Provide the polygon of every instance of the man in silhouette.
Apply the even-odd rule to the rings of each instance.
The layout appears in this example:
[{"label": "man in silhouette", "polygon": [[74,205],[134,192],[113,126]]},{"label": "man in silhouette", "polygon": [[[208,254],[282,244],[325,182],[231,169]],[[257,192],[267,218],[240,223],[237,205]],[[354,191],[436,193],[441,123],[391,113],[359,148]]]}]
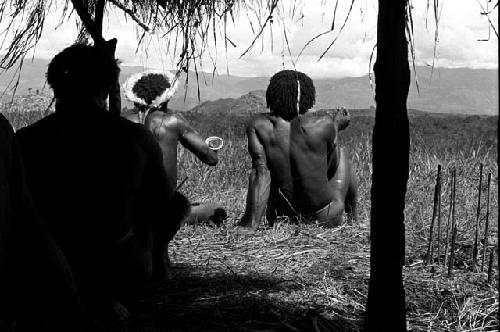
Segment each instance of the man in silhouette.
[{"label": "man in silhouette", "polygon": [[306,75],[298,71],[284,70],[272,76],[266,92],[266,101],[271,113],[256,115],[247,126],[248,148],[252,161],[252,170],[249,181],[246,210],[239,224],[239,232],[253,232],[259,225],[264,214],[271,225],[281,216],[296,218],[302,221],[315,221],[326,227],[335,227],[342,223],[343,211],[355,218],[356,208],[356,180],[346,150],[338,145],[338,132],[348,126],[349,116],[346,110],[325,110],[315,111],[311,110],[315,100],[315,90],[312,80]]},{"label": "man in silhouette", "polygon": [[[125,94],[128,99],[134,102],[136,112],[126,117],[131,121],[143,124],[155,137],[158,142],[163,154],[163,165],[167,175],[169,191],[181,206],[189,201],[177,190],[177,149],[178,143],[191,152],[204,163],[210,166],[215,166],[218,161],[217,150],[210,147],[183,115],[168,108],[168,102],[175,92],[178,82],[174,75],[169,72],[147,71],[130,76],[124,86]],[[184,223],[193,224],[203,221],[210,220],[217,225],[221,224],[227,215],[224,209],[217,204],[211,203],[201,204],[194,203],[190,205],[190,213],[184,218]]]},{"label": "man in silhouette", "polygon": [[119,73],[119,68],[113,56],[107,49],[76,44],[67,48],[54,57],[48,67],[47,80],[54,92],[56,103],[55,113],[21,130],[17,133],[26,167],[27,181],[36,205],[54,237],[66,256],[73,272],[80,295],[87,308],[104,321],[115,318],[122,319],[128,315],[127,311],[115,298],[153,278],[160,279],[165,276],[167,245],[179,228],[184,211],[180,211],[173,205],[171,185],[163,167],[161,151],[153,135],[143,127],[112,114],[106,110],[106,98]]},{"label": "man in silhouette", "polygon": [[35,323],[47,319],[62,321],[69,326],[76,324],[83,324],[84,310],[72,274],[65,257],[49,232],[46,225],[35,208],[25,181],[24,167],[22,162],[18,145],[11,126],[2,114],[0,114],[0,331],[8,330],[13,321],[17,321],[16,325],[18,330],[33,328]]}]

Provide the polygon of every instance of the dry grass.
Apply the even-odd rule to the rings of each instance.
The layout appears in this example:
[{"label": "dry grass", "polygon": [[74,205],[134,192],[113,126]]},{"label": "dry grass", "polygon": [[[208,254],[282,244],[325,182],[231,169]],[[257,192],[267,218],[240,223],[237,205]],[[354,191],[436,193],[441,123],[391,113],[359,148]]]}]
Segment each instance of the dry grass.
[{"label": "dry grass", "polygon": [[[147,303],[155,302],[155,312],[146,311],[128,326],[130,331],[355,331],[361,330],[369,278],[369,228],[363,225],[346,225],[333,230],[326,230],[315,225],[304,226],[281,222],[271,229],[261,229],[255,236],[238,238],[230,226],[217,229],[206,226],[184,226],[170,246],[171,259],[174,263],[169,279],[143,301]],[[486,283],[486,275],[461,269],[456,272],[453,278],[447,278],[445,269],[433,266],[424,267],[421,260],[407,264],[404,270],[408,312],[407,317],[411,331],[492,331],[498,328],[498,291]]]},{"label": "dry grass", "polygon": [[[297,225],[280,221],[271,229],[262,227],[255,236],[239,237],[233,231],[233,225],[243,213],[250,160],[247,155],[243,127],[243,118],[228,119],[199,115],[190,118],[204,136],[217,135],[225,138],[225,148],[219,152],[220,163],[214,169],[203,165],[190,154],[180,151],[179,180],[189,177],[181,190],[193,201],[213,201],[222,203],[228,210],[229,217],[222,228],[203,226],[183,226],[169,248],[173,265],[168,280],[150,291],[132,309],[134,316],[126,325],[128,331],[355,331],[361,330],[369,278],[369,201],[371,154],[369,134],[361,124],[362,120],[354,118],[348,130],[342,134],[342,143],[349,148],[359,179],[359,223],[329,230],[313,225]],[[478,170],[480,161],[485,165],[484,173],[492,172],[489,250],[498,250],[498,180],[496,132],[486,135],[480,130],[454,128],[452,120],[444,119],[448,126],[456,129],[453,134],[443,131],[434,136],[422,133],[430,127],[414,120],[409,182],[406,203],[406,264],[404,269],[408,327],[412,331],[498,331],[498,264],[495,258],[493,285],[488,285],[486,272],[473,272],[471,256],[476,215]],[[437,264],[424,266],[423,259],[427,248],[437,164],[443,165],[442,222],[446,226],[449,194],[449,172],[455,166],[457,170],[457,235],[453,276],[448,278],[446,268]],[[481,221],[484,228],[485,209],[483,205]],[[483,184],[483,199],[487,190]],[[480,254],[485,250],[481,244]]]}]

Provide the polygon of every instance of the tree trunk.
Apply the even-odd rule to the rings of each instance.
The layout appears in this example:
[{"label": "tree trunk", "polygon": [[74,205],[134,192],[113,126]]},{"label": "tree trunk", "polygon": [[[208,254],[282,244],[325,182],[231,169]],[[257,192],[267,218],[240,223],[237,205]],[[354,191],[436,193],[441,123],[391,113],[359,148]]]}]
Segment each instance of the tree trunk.
[{"label": "tree trunk", "polygon": [[374,68],[376,88],[376,114],[373,135],[373,167],[371,197],[371,272],[365,318],[365,331],[406,331],[405,306],[405,296],[402,278],[402,271],[405,255],[405,241],[404,218],[405,198],[409,166],[409,125],[406,104],[410,80],[407,43],[405,32],[406,0],[392,1],[379,0],[379,6],[377,36],[377,58]]},{"label": "tree trunk", "polygon": [[[115,54],[117,41],[116,37],[106,42],[102,35],[102,25],[106,0],[99,0],[96,4],[94,15],[94,21],[85,4],[80,0],[71,0],[73,6],[84,26],[91,36],[94,42],[94,45],[98,45],[105,48],[111,52],[114,58]],[[120,87],[118,79],[111,88],[109,95],[109,111],[114,114],[120,115],[121,109],[121,104]]]}]

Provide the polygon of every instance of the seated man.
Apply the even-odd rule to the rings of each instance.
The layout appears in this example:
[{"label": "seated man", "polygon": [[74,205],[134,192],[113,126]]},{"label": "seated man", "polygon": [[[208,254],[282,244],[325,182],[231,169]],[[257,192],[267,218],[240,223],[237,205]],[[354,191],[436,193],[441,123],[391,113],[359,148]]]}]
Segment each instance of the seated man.
[{"label": "seated man", "polygon": [[65,257],[53,239],[34,206],[25,181],[24,168],[17,143],[12,128],[4,116],[0,113],[0,331],[9,330],[9,326],[15,320],[17,329],[39,330],[43,321],[47,319],[67,324],[66,328],[76,331],[75,325],[83,325],[84,311],[72,274]]},{"label": "seated man", "polygon": [[338,132],[346,127],[349,121],[347,111],[310,110],[315,101],[315,90],[312,80],[306,75],[298,71],[284,70],[272,76],[266,92],[266,100],[271,113],[256,115],[247,126],[248,148],[252,161],[252,170],[249,181],[246,210],[239,224],[241,232],[254,231],[258,227],[265,212],[271,226],[279,216],[298,218],[302,221],[315,221],[327,227],[333,227],[341,224],[344,210],[354,218],[356,211],[356,186],[355,175],[349,161],[347,152],[338,145]]},{"label": "seated man", "polygon": [[[124,84],[124,91],[127,98],[134,103],[137,112],[126,117],[131,121],[144,124],[154,135],[163,153],[163,164],[167,175],[169,186],[169,191],[180,199],[185,200],[184,196],[176,190],[177,174],[177,146],[179,141],[183,146],[196,155],[199,160],[208,165],[214,166],[218,163],[217,147],[212,148],[207,143],[182,115],[168,108],[168,103],[176,90],[178,82],[174,75],[169,72],[163,72],[151,70],[130,76]],[[187,224],[193,224],[209,220],[219,226],[227,216],[224,209],[218,205],[213,203],[200,204],[194,202],[191,206],[190,213],[183,222]]]},{"label": "seated man", "polygon": [[[131,289],[135,289],[152,278],[162,278],[165,274],[167,245],[179,228],[188,206],[173,205],[171,185],[162,164],[162,153],[153,135],[143,127],[112,114],[106,110],[106,99],[111,87],[118,78],[119,68],[114,58],[107,49],[76,44],[67,48],[53,58],[48,67],[47,80],[54,92],[56,103],[55,113],[17,132],[26,169],[27,182],[35,203],[56,241],[66,256],[73,273],[81,297],[87,308],[100,317],[102,321],[115,318],[122,319],[127,316],[127,311],[115,299]],[[170,213],[171,218],[165,219],[165,213]]]}]

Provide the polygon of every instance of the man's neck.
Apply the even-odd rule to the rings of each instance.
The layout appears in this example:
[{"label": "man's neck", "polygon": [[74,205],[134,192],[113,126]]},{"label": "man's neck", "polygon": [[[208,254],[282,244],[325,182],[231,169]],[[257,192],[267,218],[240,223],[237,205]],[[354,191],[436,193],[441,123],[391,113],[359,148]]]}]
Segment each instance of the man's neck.
[{"label": "man's neck", "polygon": [[97,109],[106,110],[106,104],[104,100],[90,99],[75,99],[69,98],[65,99],[57,98],[55,105],[55,112],[78,112],[78,110],[87,110],[91,109],[92,110]]}]

